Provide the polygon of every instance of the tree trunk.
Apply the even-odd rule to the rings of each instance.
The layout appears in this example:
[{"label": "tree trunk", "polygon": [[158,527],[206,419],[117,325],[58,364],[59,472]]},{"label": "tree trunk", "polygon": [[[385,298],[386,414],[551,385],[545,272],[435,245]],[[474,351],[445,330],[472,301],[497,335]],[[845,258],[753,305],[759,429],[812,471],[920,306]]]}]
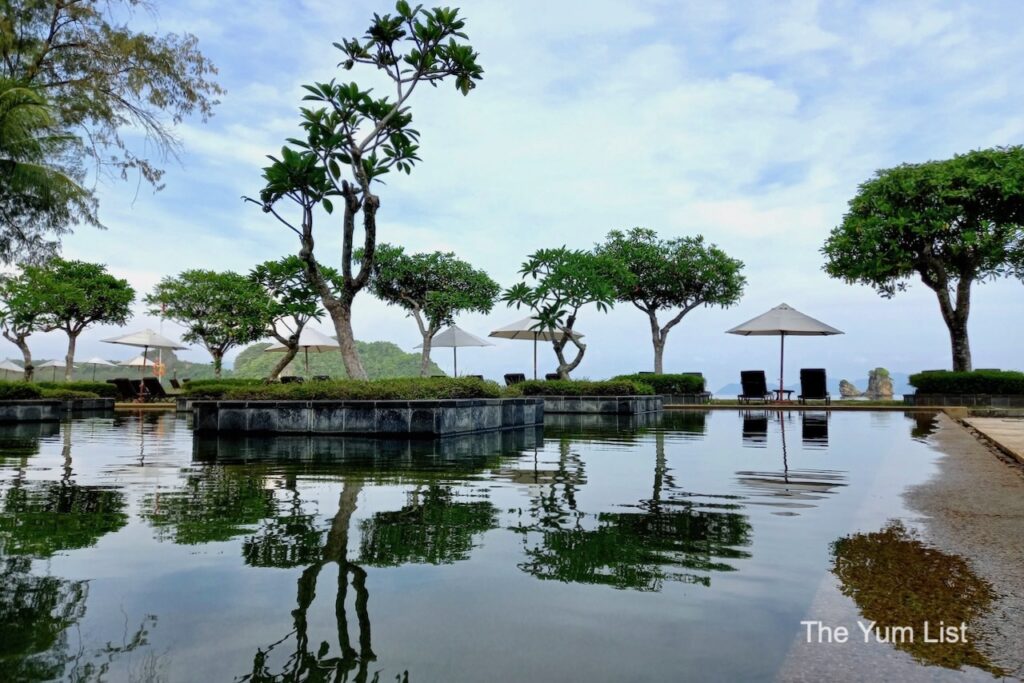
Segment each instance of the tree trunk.
[{"label": "tree trunk", "polygon": [[13,336],[3,335],[10,341],[16,345],[22,353],[23,357],[23,367],[24,365],[23,377],[24,381],[31,382],[34,377],[34,366],[32,362],[32,355],[31,350],[26,341],[27,336]]},{"label": "tree trunk", "polygon": [[68,348],[66,356],[66,362],[64,376],[65,383],[72,381],[74,368],[73,363],[75,352],[78,333],[74,333],[68,332]]},{"label": "tree trunk", "polygon": [[340,348],[340,353],[348,376],[352,379],[367,380],[368,376],[362,365],[351,324],[351,304],[338,301],[335,310],[328,309],[333,321]]},{"label": "tree trunk", "polygon": [[213,358],[214,372],[215,378],[220,379],[221,377],[222,366],[223,352],[219,350],[211,350],[210,352]]},{"label": "tree trunk", "polygon": [[427,377],[430,371],[431,357],[431,347],[433,334],[426,334],[426,333],[422,335],[421,367],[420,372],[420,377]]},{"label": "tree trunk", "polygon": [[[571,379],[570,374],[581,362],[587,346],[575,339],[572,335],[572,326],[575,320],[575,315],[570,315],[567,319],[567,325],[560,329],[565,335],[562,340],[553,340],[552,342],[559,364],[557,369],[557,373],[560,379],[567,380]],[[570,362],[566,361],[564,350],[566,345],[571,343],[576,347],[577,351],[575,358]]]},{"label": "tree trunk", "polygon": [[293,346],[289,344],[287,350],[279,362],[274,367],[269,375],[268,379],[272,381],[276,381],[281,373],[297,355],[298,351],[298,345]]},{"label": "tree trunk", "polygon": [[955,304],[951,298],[947,280],[944,275],[940,278],[921,277],[926,285],[933,289],[937,296],[941,313],[948,330],[951,342],[952,368],[954,372],[969,372],[973,368],[967,327],[969,315],[972,278],[961,276],[957,282]]},{"label": "tree trunk", "polygon": [[668,334],[673,327],[681,321],[686,314],[698,305],[699,301],[686,304],[679,312],[661,328],[657,316],[657,308],[650,304],[634,301],[633,305],[648,315],[654,354],[654,374],[659,375],[663,374],[663,356]]}]

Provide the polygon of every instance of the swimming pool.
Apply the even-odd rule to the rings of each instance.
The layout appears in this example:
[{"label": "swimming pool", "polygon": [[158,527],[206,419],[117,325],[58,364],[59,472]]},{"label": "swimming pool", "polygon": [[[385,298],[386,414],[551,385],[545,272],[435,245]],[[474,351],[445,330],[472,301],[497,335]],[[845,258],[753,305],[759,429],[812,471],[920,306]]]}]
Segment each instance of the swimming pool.
[{"label": "swimming pool", "polygon": [[[824,590],[840,590],[867,613],[873,603],[855,582],[863,553],[901,541],[899,526],[915,523],[900,494],[933,474],[938,453],[929,443],[933,413],[782,411],[668,412],[648,417],[549,416],[544,428],[417,442],[312,437],[194,438],[184,419],[170,414],[139,414],[0,428],[0,676],[4,681],[106,676],[108,680],[379,680],[439,681],[518,680],[769,680],[780,674]],[[942,674],[941,664],[903,648],[921,667]]]}]

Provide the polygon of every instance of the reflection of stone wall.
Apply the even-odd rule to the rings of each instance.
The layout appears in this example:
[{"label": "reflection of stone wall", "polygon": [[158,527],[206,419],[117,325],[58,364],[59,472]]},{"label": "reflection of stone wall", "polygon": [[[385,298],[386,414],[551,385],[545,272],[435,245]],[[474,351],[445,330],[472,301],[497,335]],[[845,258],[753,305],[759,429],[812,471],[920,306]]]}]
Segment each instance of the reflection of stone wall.
[{"label": "reflection of stone wall", "polygon": [[35,422],[59,422],[64,402],[57,400],[17,400],[15,401],[0,401],[0,423]]},{"label": "reflection of stone wall", "polygon": [[526,450],[538,447],[543,441],[543,428],[538,425],[524,428],[485,432],[434,439],[383,439],[348,436],[286,435],[196,434],[193,440],[193,458],[198,461],[237,462],[251,463],[280,461],[309,463],[322,462],[387,460],[392,465],[408,465],[421,461],[436,465],[436,458],[478,459],[483,460],[496,456],[517,456]]},{"label": "reflection of stone wall", "polygon": [[662,396],[545,396],[544,401],[544,410],[545,414],[562,413],[607,414],[632,415],[660,411],[663,406]]},{"label": "reflection of stone wall", "polygon": [[198,432],[291,433],[367,435],[396,437],[407,436],[445,436],[475,432],[515,428],[543,423],[544,403],[541,398],[532,398],[384,401],[193,401],[193,428]]}]

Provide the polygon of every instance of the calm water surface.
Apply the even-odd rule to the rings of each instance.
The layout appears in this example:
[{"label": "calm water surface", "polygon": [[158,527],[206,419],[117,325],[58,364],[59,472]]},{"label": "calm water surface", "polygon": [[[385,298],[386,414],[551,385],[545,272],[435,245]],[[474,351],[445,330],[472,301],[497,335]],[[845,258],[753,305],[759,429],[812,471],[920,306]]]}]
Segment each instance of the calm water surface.
[{"label": "calm water surface", "polygon": [[82,679],[204,681],[302,679],[404,681],[771,679],[781,667],[816,592],[833,567],[832,543],[856,531],[875,531],[905,514],[900,493],[931,475],[936,454],[925,442],[934,417],[884,413],[714,412],[667,414],[644,422],[550,417],[544,429],[429,442],[377,442],[336,438],[194,439],[184,419],[167,414],[78,419],[58,425],[0,426],[0,680]]}]

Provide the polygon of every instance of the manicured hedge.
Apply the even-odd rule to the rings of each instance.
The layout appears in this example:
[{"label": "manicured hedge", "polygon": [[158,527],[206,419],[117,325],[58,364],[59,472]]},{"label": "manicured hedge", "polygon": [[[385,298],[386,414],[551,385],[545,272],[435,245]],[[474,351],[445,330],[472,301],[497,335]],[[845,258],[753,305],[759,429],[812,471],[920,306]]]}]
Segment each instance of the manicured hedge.
[{"label": "manicured hedge", "polygon": [[41,388],[42,398],[49,399],[57,399],[66,400],[92,398],[99,398],[98,394],[92,392],[69,389],[60,387],[56,388]]},{"label": "manicured hedge", "polygon": [[42,398],[42,392],[38,386],[20,381],[0,381],[0,400],[25,400],[38,399]]},{"label": "manicured hedge", "polygon": [[416,400],[474,398],[498,398],[502,396],[501,388],[496,383],[472,378],[394,378],[370,381],[348,380],[337,380],[287,384],[255,382],[242,383],[236,380],[218,383],[213,381],[193,382],[187,386],[185,392],[189,397],[231,400]]},{"label": "manicured hedge", "polygon": [[571,380],[554,380],[546,381],[532,380],[516,384],[510,388],[511,392],[525,396],[607,396],[650,395],[655,393],[654,389],[648,384],[629,380],[618,379],[603,381]]},{"label": "manicured hedge", "polygon": [[915,387],[920,394],[944,394],[948,395],[965,394],[1010,395],[1024,395],[1024,372],[991,370],[980,370],[969,372],[934,371],[914,374],[910,376],[909,383]]},{"label": "manicured hedge", "polygon": [[626,380],[643,383],[652,387],[656,394],[697,394],[704,391],[704,381],[703,377],[682,374],[642,375],[624,375],[613,378],[615,380]]},{"label": "manicured hedge", "polygon": [[257,387],[267,384],[267,380],[256,378],[232,378],[230,379],[197,379],[184,384],[181,393],[182,395],[209,398],[221,398],[234,389],[248,387]]},{"label": "manicured hedge", "polygon": [[84,381],[74,381],[70,382],[37,382],[34,384],[44,391],[58,389],[79,392],[84,392],[92,394],[96,397],[103,397],[116,398],[118,395],[116,387],[112,384],[104,382]]}]

